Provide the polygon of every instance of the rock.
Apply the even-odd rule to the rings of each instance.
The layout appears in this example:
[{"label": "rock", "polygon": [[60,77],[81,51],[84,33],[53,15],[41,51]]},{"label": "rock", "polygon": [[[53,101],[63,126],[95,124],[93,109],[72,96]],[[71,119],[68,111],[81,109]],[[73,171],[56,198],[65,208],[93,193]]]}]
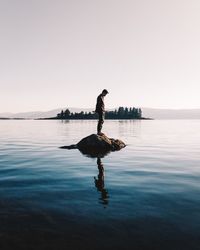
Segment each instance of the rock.
[{"label": "rock", "polygon": [[121,149],[125,147],[126,146],[124,142],[120,140],[111,138],[109,138],[104,134],[100,135],[94,134],[92,134],[82,139],[81,141],[76,144],[75,144],[68,146],[63,146],[59,148],[66,149],[79,149],[79,151],[83,154],[88,156],[89,157],[99,157],[101,158],[108,154],[112,151],[116,151]]},{"label": "rock", "polygon": [[72,144],[74,145],[66,146],[62,146],[59,148],[64,149],[77,149],[77,144]]},{"label": "rock", "polygon": [[119,150],[125,147],[126,146],[125,143],[120,140],[111,138],[109,138],[104,134],[100,135],[94,134],[91,135],[84,138],[77,144],[77,148],[81,150],[89,150],[108,151],[112,151]]}]

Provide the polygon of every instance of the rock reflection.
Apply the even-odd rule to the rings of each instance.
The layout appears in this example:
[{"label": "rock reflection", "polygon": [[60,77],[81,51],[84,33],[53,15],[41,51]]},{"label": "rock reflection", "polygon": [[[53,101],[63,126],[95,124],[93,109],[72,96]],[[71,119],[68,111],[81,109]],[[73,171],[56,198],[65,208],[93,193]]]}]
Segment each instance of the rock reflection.
[{"label": "rock reflection", "polygon": [[103,158],[108,155],[108,154],[112,152],[113,151],[109,150],[104,149],[106,150],[91,149],[87,150],[89,149],[79,149],[80,152],[84,155],[90,158],[97,158],[97,159],[99,158]]},{"label": "rock reflection", "polygon": [[104,168],[100,157],[98,157],[97,160],[98,171],[99,171],[97,179],[95,176],[94,178],[94,182],[96,187],[99,192],[101,192],[101,198],[99,199],[102,204],[106,206],[107,204],[108,206],[108,199],[109,197],[108,192],[105,188],[104,173]]}]

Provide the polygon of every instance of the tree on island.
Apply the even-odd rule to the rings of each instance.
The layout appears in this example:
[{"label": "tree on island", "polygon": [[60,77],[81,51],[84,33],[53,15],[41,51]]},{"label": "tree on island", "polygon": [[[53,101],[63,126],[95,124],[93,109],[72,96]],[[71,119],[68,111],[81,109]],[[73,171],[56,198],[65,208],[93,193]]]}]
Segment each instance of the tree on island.
[{"label": "tree on island", "polygon": [[67,119],[70,115],[70,113],[69,109],[66,109],[64,113],[64,115]]},{"label": "tree on island", "polygon": [[[141,119],[142,117],[142,112],[141,108],[130,107],[130,108],[121,106],[113,111],[106,111],[105,116],[106,119]],[[97,114],[96,113],[86,112],[81,111],[80,113],[76,112],[74,113],[69,111],[71,110],[67,109],[65,111],[61,110],[61,113],[58,113],[56,119],[95,119],[97,118]]]}]

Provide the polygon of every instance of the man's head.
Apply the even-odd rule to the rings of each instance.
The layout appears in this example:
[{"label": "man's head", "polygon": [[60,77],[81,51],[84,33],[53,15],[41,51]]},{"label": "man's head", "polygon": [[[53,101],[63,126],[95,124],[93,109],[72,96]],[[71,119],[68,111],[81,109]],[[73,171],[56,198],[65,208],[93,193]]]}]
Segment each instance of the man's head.
[{"label": "man's head", "polygon": [[102,92],[102,95],[105,96],[109,93],[105,88]]}]

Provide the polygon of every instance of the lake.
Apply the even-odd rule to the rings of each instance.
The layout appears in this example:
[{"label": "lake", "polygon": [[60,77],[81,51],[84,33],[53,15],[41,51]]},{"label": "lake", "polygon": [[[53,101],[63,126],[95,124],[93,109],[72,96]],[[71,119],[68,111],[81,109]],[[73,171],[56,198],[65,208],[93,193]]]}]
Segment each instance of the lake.
[{"label": "lake", "polygon": [[79,150],[68,150],[58,148],[61,146],[75,144],[84,137],[96,132],[96,121],[90,120],[69,121],[51,120],[36,121],[32,120],[1,120],[0,126],[0,249],[24,250],[35,249],[57,249],[86,249],[84,250],[107,249],[155,250],[159,249],[174,250],[193,250],[200,249],[200,126],[200,120],[105,120],[103,133],[111,137],[121,139],[127,144],[126,148],[116,152],[112,152],[102,158],[92,158],[82,154]]}]

